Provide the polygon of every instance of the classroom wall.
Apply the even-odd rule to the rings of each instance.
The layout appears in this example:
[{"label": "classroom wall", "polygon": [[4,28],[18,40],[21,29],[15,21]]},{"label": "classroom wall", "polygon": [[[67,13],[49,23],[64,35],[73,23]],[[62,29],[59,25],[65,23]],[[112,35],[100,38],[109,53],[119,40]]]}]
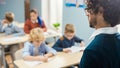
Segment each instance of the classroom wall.
[{"label": "classroom wall", "polygon": [[41,16],[41,0],[30,0],[30,9],[34,9],[33,8],[38,10],[38,11]]},{"label": "classroom wall", "polygon": [[22,22],[24,22],[25,17],[24,12],[24,0],[5,0],[5,3],[4,4],[0,4],[0,19],[3,19],[5,12],[11,11],[12,12],[15,14],[15,21]]},{"label": "classroom wall", "polygon": [[74,25],[76,29],[76,35],[83,39],[84,39],[85,43],[88,43],[89,42],[88,39],[91,35],[93,33],[93,29],[90,28],[89,25],[88,19],[84,11],[85,10],[81,8],[71,7],[66,7],[65,4],[65,0],[64,0],[63,5],[63,27],[62,25],[64,31],[65,24],[69,23],[74,24]]}]

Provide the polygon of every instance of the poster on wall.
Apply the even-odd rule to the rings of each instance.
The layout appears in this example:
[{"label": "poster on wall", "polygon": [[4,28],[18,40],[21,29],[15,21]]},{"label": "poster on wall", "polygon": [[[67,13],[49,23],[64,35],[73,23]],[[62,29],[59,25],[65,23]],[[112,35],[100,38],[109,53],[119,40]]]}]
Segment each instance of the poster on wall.
[{"label": "poster on wall", "polygon": [[68,7],[74,7],[81,8],[85,8],[84,0],[66,0],[65,4],[67,8]]}]

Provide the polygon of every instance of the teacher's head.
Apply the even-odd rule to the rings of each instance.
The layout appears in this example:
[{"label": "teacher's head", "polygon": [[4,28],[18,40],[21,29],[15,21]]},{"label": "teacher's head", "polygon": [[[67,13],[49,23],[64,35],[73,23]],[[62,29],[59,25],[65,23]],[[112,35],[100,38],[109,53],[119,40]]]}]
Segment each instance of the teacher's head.
[{"label": "teacher's head", "polygon": [[86,14],[88,17],[89,22],[90,26],[90,27],[98,29],[98,28],[109,27],[113,27],[120,23],[120,10],[119,3],[120,5],[120,0],[85,0],[85,2],[87,6],[86,10],[85,8]]}]

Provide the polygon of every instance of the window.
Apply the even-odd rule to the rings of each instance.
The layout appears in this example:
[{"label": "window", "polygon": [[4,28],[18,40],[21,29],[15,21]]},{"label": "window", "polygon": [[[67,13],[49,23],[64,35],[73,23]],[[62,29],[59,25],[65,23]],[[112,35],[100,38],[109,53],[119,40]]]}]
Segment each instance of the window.
[{"label": "window", "polygon": [[48,28],[52,28],[53,30],[53,25],[51,24],[58,22],[61,24],[60,29],[62,26],[62,14],[63,4],[63,0],[42,0],[42,8],[41,6],[42,14],[41,12],[42,17],[46,23],[46,24]]}]

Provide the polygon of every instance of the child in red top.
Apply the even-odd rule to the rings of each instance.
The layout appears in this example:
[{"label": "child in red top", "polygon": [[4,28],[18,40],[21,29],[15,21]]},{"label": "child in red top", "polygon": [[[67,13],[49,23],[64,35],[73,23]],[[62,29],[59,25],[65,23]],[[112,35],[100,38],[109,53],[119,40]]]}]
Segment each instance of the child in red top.
[{"label": "child in red top", "polygon": [[28,20],[25,22],[24,28],[24,32],[28,34],[30,33],[30,29],[31,30],[34,28],[38,27],[42,28],[45,33],[47,30],[46,26],[44,22],[38,15],[38,14],[37,10],[33,9],[30,11],[30,19],[26,19]]}]

